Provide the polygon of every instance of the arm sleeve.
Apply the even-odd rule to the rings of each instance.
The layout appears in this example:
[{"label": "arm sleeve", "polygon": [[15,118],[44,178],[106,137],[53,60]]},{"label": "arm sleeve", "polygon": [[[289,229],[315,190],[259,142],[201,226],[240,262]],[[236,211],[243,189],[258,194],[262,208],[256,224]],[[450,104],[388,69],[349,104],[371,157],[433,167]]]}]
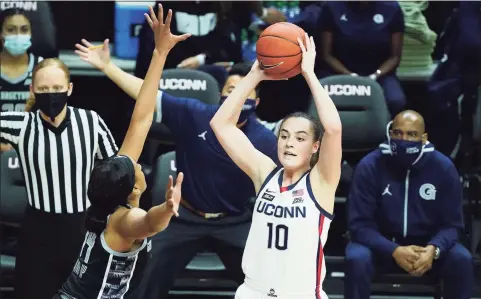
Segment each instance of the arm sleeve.
[{"label": "arm sleeve", "polygon": [[438,217],[440,228],[438,232],[431,240],[428,244],[433,245],[439,248],[441,252],[441,254],[450,250],[454,246],[458,239],[458,231],[464,229],[463,213],[462,206],[462,186],[460,181],[460,177],[454,165],[449,160],[450,166],[446,172],[447,176],[442,185],[436,193],[436,201],[440,200],[440,216]]},{"label": "arm sleeve", "polygon": [[24,121],[27,114],[26,112],[0,112],[0,143],[8,143],[15,146],[19,143],[19,140],[22,129],[24,126]]},{"label": "arm sleeve", "polygon": [[154,116],[154,122],[165,124],[170,130],[175,135],[181,134],[190,128],[189,124],[192,123],[191,119],[195,113],[202,113],[206,104],[194,99],[187,98],[175,97],[163,91],[159,90],[157,98],[156,112]]},{"label": "arm sleeve", "polygon": [[103,119],[98,114],[98,149],[96,155],[97,159],[102,159],[100,160],[106,159],[114,155],[118,152],[118,148],[112,135],[110,131],[106,125]]},{"label": "arm sleeve", "polygon": [[322,6],[318,21],[318,27],[321,33],[323,31],[334,32],[336,25],[334,21],[333,15],[330,8],[328,3],[326,3]]},{"label": "arm sleeve", "polygon": [[377,207],[377,195],[374,183],[375,179],[375,174],[372,170],[371,162],[365,158],[358,165],[354,174],[348,201],[348,226],[351,233],[352,240],[369,248],[377,251],[387,256],[391,256],[398,245],[381,235],[375,219],[375,214]]},{"label": "arm sleeve", "polygon": [[394,15],[389,26],[390,33],[395,33],[404,32],[405,26],[404,20],[404,16],[402,10],[399,5],[398,3],[397,6],[397,10]]}]

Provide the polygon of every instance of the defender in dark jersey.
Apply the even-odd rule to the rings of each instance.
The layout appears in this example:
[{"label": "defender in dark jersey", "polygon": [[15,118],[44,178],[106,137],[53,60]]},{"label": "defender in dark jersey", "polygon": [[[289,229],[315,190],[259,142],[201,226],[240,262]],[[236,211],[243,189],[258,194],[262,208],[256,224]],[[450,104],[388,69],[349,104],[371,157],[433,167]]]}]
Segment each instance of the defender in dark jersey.
[{"label": "defender in dark jersey", "polygon": [[167,187],[166,202],[147,211],[138,208],[140,197],[146,188],[145,178],[137,161],[140,155],[153,120],[158,86],[167,55],[177,42],[187,39],[189,35],[176,36],[171,34],[169,27],[173,12],[169,10],[164,25],[162,8],[159,4],[159,22],[150,6],[150,18],[146,13],[146,18],[154,32],[156,44],[150,67],[136,103],[129,128],[118,155],[94,167],[89,184],[88,195],[92,206],[88,209],[86,223],[87,233],[77,262],[70,276],[59,292],[54,298],[65,298],[86,299],[99,298],[108,299],[123,298],[131,293],[128,291],[134,289],[132,278],[136,269],[143,270],[137,264],[139,254],[146,246],[148,238],[166,228],[172,216],[177,214],[181,195],[182,173],[178,174],[175,188],[171,176]]}]

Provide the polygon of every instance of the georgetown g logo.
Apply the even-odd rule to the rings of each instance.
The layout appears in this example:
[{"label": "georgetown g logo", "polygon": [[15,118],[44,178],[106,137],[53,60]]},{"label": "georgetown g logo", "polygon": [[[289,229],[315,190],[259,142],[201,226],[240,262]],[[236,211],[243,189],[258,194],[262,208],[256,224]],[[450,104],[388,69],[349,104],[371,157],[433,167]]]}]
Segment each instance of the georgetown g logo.
[{"label": "georgetown g logo", "polygon": [[419,190],[419,195],[425,200],[435,200],[436,193],[436,189],[434,185],[427,183],[421,186]]}]

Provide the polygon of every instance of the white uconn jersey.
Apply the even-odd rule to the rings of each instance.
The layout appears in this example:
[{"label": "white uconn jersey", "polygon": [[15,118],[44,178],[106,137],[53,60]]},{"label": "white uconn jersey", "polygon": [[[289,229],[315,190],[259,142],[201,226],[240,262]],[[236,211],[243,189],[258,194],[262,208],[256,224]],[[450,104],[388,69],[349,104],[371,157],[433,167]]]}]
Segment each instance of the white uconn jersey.
[{"label": "white uconn jersey", "polygon": [[298,182],[290,186],[281,188],[283,173],[283,169],[276,168],[266,179],[256,199],[252,223],[248,237],[243,257],[242,265],[245,276],[245,286],[265,295],[254,297],[263,298],[283,298],[328,299],[327,295],[322,290],[322,283],[326,274],[323,249],[327,239],[329,227],[333,216],[321,208],[313,195],[309,179],[309,172],[303,175]]}]

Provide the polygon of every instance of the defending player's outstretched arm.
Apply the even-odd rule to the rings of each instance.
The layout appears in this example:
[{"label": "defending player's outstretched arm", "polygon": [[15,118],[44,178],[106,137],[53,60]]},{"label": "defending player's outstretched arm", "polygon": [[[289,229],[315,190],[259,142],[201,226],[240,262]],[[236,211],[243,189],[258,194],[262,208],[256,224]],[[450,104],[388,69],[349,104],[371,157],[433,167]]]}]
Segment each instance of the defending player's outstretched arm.
[{"label": "defending player's outstretched arm", "polygon": [[324,132],[320,146],[319,155],[319,160],[313,168],[314,172],[320,175],[320,179],[330,185],[336,188],[340,180],[342,152],[342,126],[339,114],[335,105],[332,100],[322,86],[314,72],[315,56],[316,56],[315,45],[312,37],[309,38],[306,33],[306,47],[299,38],[298,41],[303,53],[302,66],[302,72],[310,88]]},{"label": "defending player's outstretched arm", "polygon": [[165,201],[163,204],[153,207],[147,212],[141,209],[135,208],[128,211],[118,223],[119,225],[118,232],[123,238],[138,240],[152,236],[164,230],[168,225],[173,215],[178,216],[178,210],[180,202],[183,177],[184,177],[181,171],[177,176],[175,187],[174,185],[172,176],[169,176],[169,181],[166,188]]},{"label": "defending player's outstretched arm", "polygon": [[267,175],[276,167],[275,163],[267,156],[255,148],[245,134],[236,126],[245,101],[249,94],[257,85],[261,81],[267,78],[260,69],[257,62],[256,62],[247,76],[243,78],[220,107],[210,122],[210,124],[218,140],[231,159],[249,176],[254,183],[257,192],[258,191]]}]

